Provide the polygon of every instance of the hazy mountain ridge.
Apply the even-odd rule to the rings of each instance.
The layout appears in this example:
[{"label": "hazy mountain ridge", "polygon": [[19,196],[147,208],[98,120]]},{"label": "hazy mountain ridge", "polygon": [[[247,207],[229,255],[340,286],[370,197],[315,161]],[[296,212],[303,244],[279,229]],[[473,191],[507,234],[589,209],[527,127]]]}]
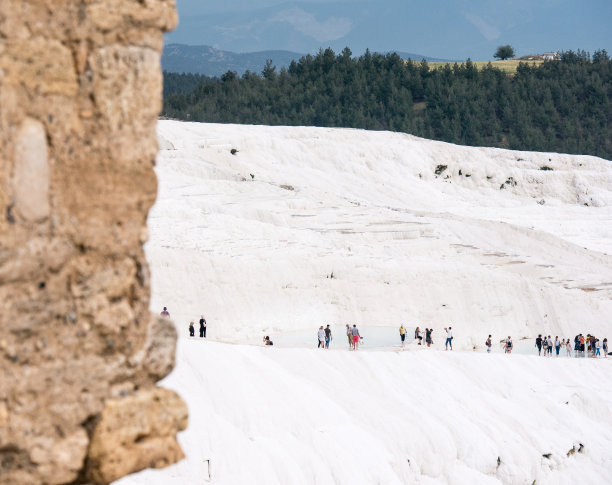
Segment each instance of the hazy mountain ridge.
[{"label": "hazy mountain ridge", "polygon": [[[164,71],[182,73],[190,73],[211,76],[219,76],[228,71],[236,71],[240,76],[247,70],[258,73],[264,68],[267,59],[271,59],[273,63],[278,69],[288,66],[292,60],[298,60],[306,54],[282,50],[268,50],[245,53],[239,53],[218,49],[207,45],[198,46],[179,44],[169,44],[164,47],[162,58],[162,67]],[[396,52],[404,59],[410,59],[418,61],[422,59],[432,62],[444,62],[445,60],[408,52]]]},{"label": "hazy mountain ridge", "polygon": [[300,58],[303,54],[281,50],[271,50],[249,53],[237,53],[229,51],[220,50],[210,46],[193,46],[181,44],[169,44],[164,47],[162,58],[162,69],[170,72],[202,74],[209,76],[219,76],[229,70],[234,71],[241,75],[247,70],[260,73],[267,59],[272,59],[274,65],[279,67],[288,66],[292,60]]},{"label": "hazy mountain ridge", "polygon": [[[470,2],[456,0],[445,3],[443,8],[432,3],[404,2],[397,0],[374,2],[369,0],[280,2],[261,0],[249,2],[234,0],[218,4],[193,0],[179,1],[180,28],[166,36],[167,42],[195,45],[212,45],[235,52],[260,51],[281,48],[295,52],[315,52],[319,47],[339,50],[348,45],[358,56],[367,48],[379,52],[394,50],[421,52],[458,59],[491,60],[497,46],[510,42],[519,55],[531,52],[582,48],[590,51],[610,45],[610,35],[605,18],[610,18],[612,3],[601,2],[596,8],[586,8],[577,0],[564,0],[564,8],[555,8],[559,0],[548,0],[544,2],[529,2],[522,0],[516,2],[494,3],[478,0]],[[571,18],[572,28],[568,28],[567,18]],[[584,32],[589,32],[589,42],[584,37]]]}]

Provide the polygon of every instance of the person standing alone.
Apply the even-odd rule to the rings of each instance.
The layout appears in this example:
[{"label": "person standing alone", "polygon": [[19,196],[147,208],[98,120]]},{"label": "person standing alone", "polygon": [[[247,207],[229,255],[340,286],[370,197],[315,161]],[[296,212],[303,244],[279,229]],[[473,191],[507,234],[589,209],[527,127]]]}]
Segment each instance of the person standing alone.
[{"label": "person standing alone", "polygon": [[511,336],[508,336],[507,340],[506,340],[504,348],[506,354],[507,353],[511,353],[513,346]]},{"label": "person standing alone", "polygon": [[399,331],[401,342],[401,346],[404,347],[405,347],[405,342],[406,330],[402,324],[400,327]]},{"label": "person standing alone", "polygon": [[447,333],[447,336],[445,344],[445,350],[448,350],[448,346],[450,345],[450,349],[452,352],[452,341],[453,337],[452,332],[452,327],[449,326],[448,328],[444,328],[444,329]]},{"label": "person standing alone", "polygon": [[203,316],[202,314],[199,322],[200,326],[199,330],[201,339],[206,337],[206,325],[207,327],[206,321]]}]

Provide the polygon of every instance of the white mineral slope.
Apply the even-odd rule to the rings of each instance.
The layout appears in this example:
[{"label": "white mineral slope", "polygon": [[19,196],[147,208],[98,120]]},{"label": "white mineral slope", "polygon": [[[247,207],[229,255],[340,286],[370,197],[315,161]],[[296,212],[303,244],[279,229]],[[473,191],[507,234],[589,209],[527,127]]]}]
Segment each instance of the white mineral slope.
[{"label": "white mineral slope", "polygon": [[188,458],[178,464],[160,471],[148,470],[119,481],[118,485],[192,485],[210,483],[229,485],[262,484],[269,485],[451,484],[456,485],[503,484],[608,484],[612,475],[612,359],[539,358],[534,356],[428,350],[397,352],[361,352],[268,348],[180,339],[176,369],[163,384],[180,392],[189,405],[190,424],[179,439]]},{"label": "white mineral slope", "polygon": [[[593,157],[463,147],[396,133],[338,129],[201,124],[161,121],[158,127],[161,148],[156,167],[160,196],[149,217],[150,240],[146,247],[152,278],[152,308],[156,311],[167,305],[183,337],[188,322],[205,313],[211,338],[240,341],[291,330],[310,329],[322,323],[382,325],[416,324],[435,328],[439,337],[444,326],[453,324],[458,348],[481,345],[487,335],[533,336],[540,332],[564,337],[589,332],[599,335],[608,330],[612,307],[612,162]],[[439,164],[448,166],[438,177],[434,173]]]},{"label": "white mineral slope", "polygon": [[[212,483],[227,485],[372,484],[607,484],[612,473],[612,359],[580,359],[443,351],[410,345],[407,351],[380,350],[351,352],[344,349],[268,348],[236,342],[260,341],[262,334],[314,330],[321,323],[397,326],[401,323],[434,328],[439,346],[443,326],[453,323],[456,349],[482,346],[487,335],[522,337],[544,332],[567,337],[590,331],[606,337],[612,312],[612,173],[610,162],[591,157],[460,147],[399,134],[332,129],[190,124],[166,121],[159,123],[160,153],[158,158],[159,198],[149,217],[150,240],[145,250],[151,267],[152,310],[168,306],[180,332],[176,369],[162,384],[178,391],[189,404],[190,426],[179,437],[187,459],[162,471],[145,471],[119,481],[121,485],[190,485]],[[186,338],[187,323],[203,313],[207,316],[209,337],[234,344]],[[448,165],[439,177],[434,174],[437,165]]]}]

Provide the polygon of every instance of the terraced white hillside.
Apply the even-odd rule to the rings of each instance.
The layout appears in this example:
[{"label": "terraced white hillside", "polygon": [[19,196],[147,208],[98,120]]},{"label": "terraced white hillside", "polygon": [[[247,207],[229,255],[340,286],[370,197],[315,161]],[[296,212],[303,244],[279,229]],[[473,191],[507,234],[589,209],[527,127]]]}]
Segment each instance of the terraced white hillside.
[{"label": "terraced white hillside", "polygon": [[[158,124],[162,150],[158,158],[159,198],[149,217],[150,239],[146,249],[151,268],[153,311],[167,305],[180,331],[176,369],[162,384],[178,391],[189,405],[190,425],[179,437],[187,459],[162,471],[145,471],[119,481],[120,485],[190,485],[211,483],[227,485],[520,484],[608,484],[612,473],[612,359],[539,358],[533,355],[485,354],[481,348],[486,336],[518,338],[544,332],[569,338],[580,332],[612,337],[612,163],[597,158],[459,147],[398,134],[351,130],[191,124],[165,121]],[[404,352],[393,346],[350,353],[337,335],[329,351],[313,349],[316,328],[323,323],[356,323],[373,333],[373,326],[433,326],[437,342],[432,350],[409,344]],[[301,348],[260,347],[263,333],[276,339],[302,332],[313,337]],[[187,338],[187,323],[204,313],[209,323],[208,341]],[[457,352],[439,351],[443,326],[453,323]]]},{"label": "terraced white hillside", "polygon": [[[324,322],[378,325],[418,324],[440,330],[452,322],[458,345],[481,344],[486,333],[532,336],[541,331],[572,336],[581,331],[600,333],[609,326],[612,313],[612,188],[612,163],[599,158],[463,147],[415,138],[404,134],[335,129],[194,124],[165,121],[159,123],[161,150],[158,160],[159,198],[149,217],[151,239],[146,248],[152,271],[152,309],[168,306],[183,336],[189,320],[206,314],[210,336],[234,341],[292,329],[311,329]],[[448,166],[438,177],[434,174],[440,164]]]}]

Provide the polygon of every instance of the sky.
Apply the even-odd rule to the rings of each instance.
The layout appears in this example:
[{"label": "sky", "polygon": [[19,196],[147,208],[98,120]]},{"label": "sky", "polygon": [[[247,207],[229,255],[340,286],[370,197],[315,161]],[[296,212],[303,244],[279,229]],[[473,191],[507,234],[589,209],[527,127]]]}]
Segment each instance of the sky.
[{"label": "sky", "polygon": [[328,46],[339,52],[347,45],[355,54],[361,54],[368,48],[373,51],[384,52],[388,51],[411,52],[427,56],[457,60],[490,60],[498,45],[511,44],[519,56],[559,50],[582,49],[591,52],[603,48],[612,51],[612,29],[609,25],[612,14],[612,1],[608,0],[380,0],[305,0],[298,2],[285,2],[277,0],[177,0],[180,23],[175,31],[166,35],[166,42],[193,45],[205,45],[236,52],[250,52],[281,49],[302,53],[313,53]]}]

